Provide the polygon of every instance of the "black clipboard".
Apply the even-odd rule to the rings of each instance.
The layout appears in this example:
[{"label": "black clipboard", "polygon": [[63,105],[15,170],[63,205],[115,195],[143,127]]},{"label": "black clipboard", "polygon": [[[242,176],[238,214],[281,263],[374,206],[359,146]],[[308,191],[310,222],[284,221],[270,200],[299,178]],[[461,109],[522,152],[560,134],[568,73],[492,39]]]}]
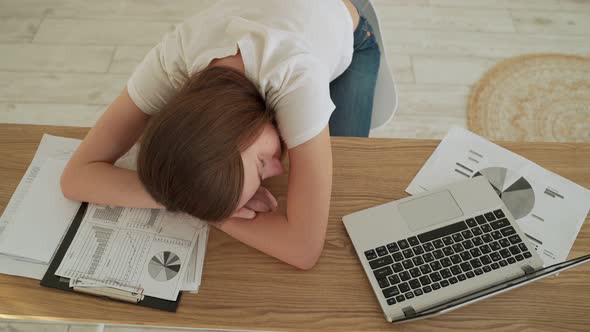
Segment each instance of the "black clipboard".
[{"label": "black clipboard", "polygon": [[182,292],[179,293],[176,301],[166,300],[148,296],[135,296],[138,294],[118,290],[108,291],[94,288],[86,290],[82,288],[77,289],[70,287],[70,279],[54,275],[61,263],[64,256],[72,242],[78,230],[87,209],[88,203],[84,202],[79,209],[54,256],[43,278],[40,283],[43,286],[74,292],[96,296],[124,302],[171,312],[176,312],[179,303],[181,298]]}]

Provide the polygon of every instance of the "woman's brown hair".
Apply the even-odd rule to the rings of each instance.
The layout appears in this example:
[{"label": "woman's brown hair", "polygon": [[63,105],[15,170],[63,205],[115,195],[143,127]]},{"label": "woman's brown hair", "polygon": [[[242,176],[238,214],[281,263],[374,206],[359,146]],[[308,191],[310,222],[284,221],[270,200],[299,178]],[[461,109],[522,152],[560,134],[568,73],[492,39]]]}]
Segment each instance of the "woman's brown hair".
[{"label": "woman's brown hair", "polygon": [[274,112],[266,104],[256,87],[242,74],[232,69],[224,67],[208,67],[190,78],[175,97],[165,106],[163,110],[151,117],[143,136],[137,161],[139,178],[150,195],[169,210],[184,212],[206,221],[219,221],[228,217],[235,211],[243,189],[244,177],[243,163],[240,152],[246,149],[260,134],[267,123],[274,123]]}]

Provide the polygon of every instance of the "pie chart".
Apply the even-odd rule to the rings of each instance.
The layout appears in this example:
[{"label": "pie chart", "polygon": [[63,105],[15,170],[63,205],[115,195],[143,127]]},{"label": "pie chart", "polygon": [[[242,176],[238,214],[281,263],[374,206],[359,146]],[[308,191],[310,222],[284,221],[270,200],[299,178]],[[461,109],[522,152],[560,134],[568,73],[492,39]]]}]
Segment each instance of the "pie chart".
[{"label": "pie chart", "polygon": [[175,254],[169,251],[163,251],[153,256],[148,264],[148,272],[152,278],[158,281],[167,281],[173,279],[178,273],[181,267],[180,258]]},{"label": "pie chart", "polygon": [[484,176],[490,183],[496,192],[500,197],[511,213],[517,219],[521,219],[530,213],[534,207],[535,199],[535,195],[530,183],[523,177],[514,172],[502,167],[489,167],[476,172],[472,177]]}]

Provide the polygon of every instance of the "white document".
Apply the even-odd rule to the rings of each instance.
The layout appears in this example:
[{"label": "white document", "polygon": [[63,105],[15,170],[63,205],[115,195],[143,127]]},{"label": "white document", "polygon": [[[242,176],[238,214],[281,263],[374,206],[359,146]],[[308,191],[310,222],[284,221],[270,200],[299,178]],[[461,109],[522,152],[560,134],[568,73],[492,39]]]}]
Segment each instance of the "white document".
[{"label": "white document", "polygon": [[44,134],[32,161],[16,189],[0,218],[0,237],[8,224],[9,224],[16,213],[30,186],[39,172],[44,161],[50,158],[64,160],[69,160],[82,140],[55,136]]},{"label": "white document", "polygon": [[142,288],[145,295],[174,301],[182,287],[185,274],[200,231],[208,226],[206,222],[200,221],[185,214],[173,213],[158,209],[136,209],[89,204],[87,212],[76,235],[55,274],[72,279],[85,278],[102,280],[106,286],[117,287],[122,285]]},{"label": "white document", "polygon": [[[65,160],[69,159],[81,141],[77,139],[53,136],[45,134],[42,138],[33,159],[7,205],[0,219],[0,243],[4,231],[11,222],[19,209],[21,204],[29,190],[29,188],[37,176],[43,163],[49,158]],[[0,273],[26,277],[30,278],[41,279],[48,267],[48,263],[36,263],[12,258],[8,256],[0,255]]]},{"label": "white document", "polygon": [[199,240],[196,246],[198,248],[196,264],[196,272],[195,281],[197,284],[197,288],[192,291],[194,293],[198,292],[201,283],[204,265],[204,262],[208,240],[209,231],[209,227],[207,227],[202,230],[200,235]]},{"label": "white document", "polygon": [[198,290],[197,275],[196,277],[197,271],[197,263],[199,235],[196,242],[195,246],[191,253],[187,266],[187,270],[182,281],[181,291],[189,291],[193,292]]},{"label": "white document", "polygon": [[189,262],[183,283],[182,290],[189,291],[192,293],[197,293],[201,282],[202,273],[203,267],[209,228],[204,226],[199,233],[198,238],[191,256]]},{"label": "white document", "polygon": [[492,185],[516,220],[531,244],[535,247],[545,266],[565,261],[590,208],[590,191],[516,154],[494,144],[462,128],[453,128],[440,144],[407,188],[408,193],[413,195],[458,181],[477,176],[485,176]]},{"label": "white document", "polygon": [[41,280],[45,274],[49,265],[48,263],[36,263],[28,261],[23,261],[13,258],[6,256],[0,256],[0,273],[5,274],[18,276]]},{"label": "white document", "polygon": [[0,240],[0,254],[42,263],[49,263],[80,206],[80,202],[72,201],[63,196],[60,186],[60,177],[68,160],[48,158],[43,164],[37,176],[30,186],[10,224],[6,227]]}]

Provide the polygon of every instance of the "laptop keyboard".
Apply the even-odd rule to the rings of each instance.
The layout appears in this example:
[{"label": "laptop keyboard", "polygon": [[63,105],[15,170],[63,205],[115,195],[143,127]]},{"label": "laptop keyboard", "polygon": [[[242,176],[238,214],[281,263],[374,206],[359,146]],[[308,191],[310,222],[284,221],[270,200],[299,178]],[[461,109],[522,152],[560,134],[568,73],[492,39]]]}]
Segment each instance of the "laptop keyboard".
[{"label": "laptop keyboard", "polygon": [[532,257],[530,252],[508,220],[502,209],[493,211],[427,232],[369,250],[364,253],[389,305],[395,304],[466,280]]}]

